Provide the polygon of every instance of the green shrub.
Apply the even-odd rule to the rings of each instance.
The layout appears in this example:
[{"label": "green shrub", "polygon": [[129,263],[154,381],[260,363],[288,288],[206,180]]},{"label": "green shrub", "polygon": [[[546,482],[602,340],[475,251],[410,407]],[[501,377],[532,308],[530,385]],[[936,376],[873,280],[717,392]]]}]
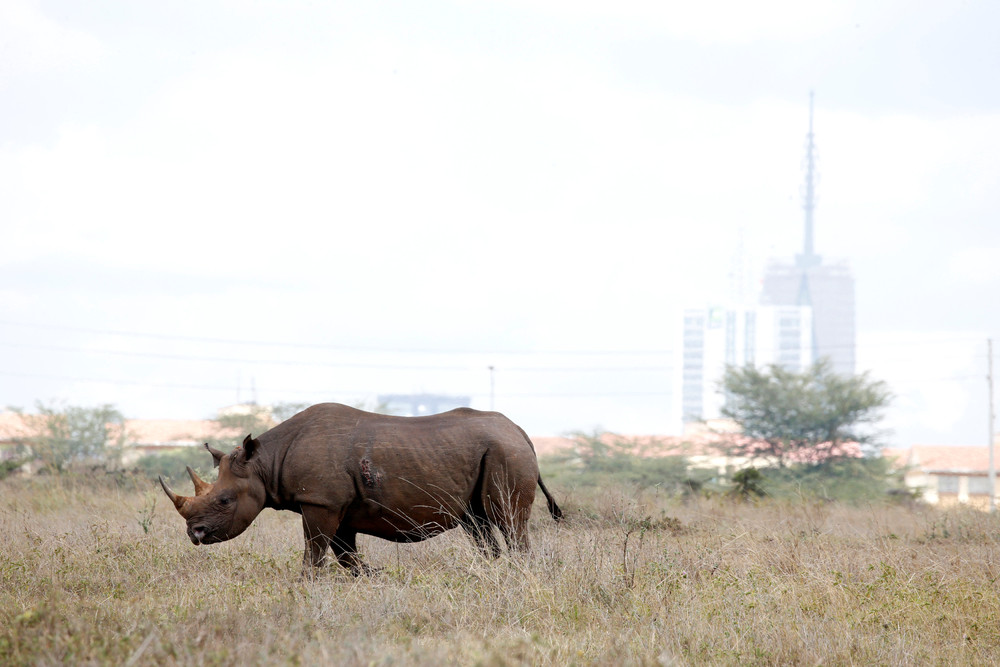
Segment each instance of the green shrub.
[{"label": "green shrub", "polygon": [[732,475],[732,481],[734,486],[729,492],[731,496],[743,500],[747,500],[753,497],[762,497],[768,494],[762,487],[763,479],[762,473],[754,467],[750,467],[738,471]]},{"label": "green shrub", "polygon": [[207,481],[212,481],[215,475],[213,471],[212,458],[202,446],[182,448],[163,453],[147,454],[136,461],[135,466],[139,472],[149,478],[154,479],[161,475],[165,478],[171,480],[188,479],[185,467],[190,466],[203,478]]},{"label": "green shrub", "polygon": [[802,464],[779,468],[762,469],[763,477],[761,485],[768,495],[778,498],[806,497],[855,503],[861,503],[886,500],[891,498],[890,492],[902,488],[900,475],[891,470],[888,462],[883,457],[873,458],[848,458],[834,459],[818,464]]},{"label": "green shrub", "polygon": [[19,456],[11,459],[0,460],[0,481],[20,468],[32,459],[28,456]]},{"label": "green shrub", "polygon": [[645,488],[657,487],[669,493],[687,497],[702,493],[715,472],[692,468],[687,457],[678,455],[668,456],[650,456],[649,452],[660,447],[659,443],[640,443],[635,440],[598,433],[590,434],[575,434],[576,447],[571,451],[543,458],[540,463],[543,478],[559,485],[578,487],[606,487],[615,485]]}]

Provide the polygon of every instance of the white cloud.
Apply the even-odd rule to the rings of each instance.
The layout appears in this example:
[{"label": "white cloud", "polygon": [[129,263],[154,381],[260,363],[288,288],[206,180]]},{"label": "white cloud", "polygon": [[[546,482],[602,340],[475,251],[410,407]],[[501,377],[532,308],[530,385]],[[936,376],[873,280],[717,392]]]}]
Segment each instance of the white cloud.
[{"label": "white cloud", "polygon": [[893,401],[886,412],[885,427],[894,432],[892,442],[906,446],[912,444],[980,444],[974,441],[964,442],[959,434],[969,432],[970,407],[985,401],[985,336],[975,332],[942,330],[914,331],[864,331],[859,333],[857,362],[859,369],[869,370],[873,379],[885,381],[894,395]]},{"label": "white cloud", "polygon": [[631,29],[654,31],[679,38],[706,43],[729,43],[771,39],[807,40],[847,20],[855,13],[854,4],[831,0],[803,3],[792,0],[772,0],[750,3],[733,0],[714,0],[693,3],[661,2],[654,0],[627,0],[611,3],[600,0],[544,0],[535,2],[520,0],[501,0],[500,4],[547,14],[565,20],[580,20],[609,24],[612,30],[619,23],[628,24]]},{"label": "white cloud", "polygon": [[947,261],[948,269],[958,283],[981,286],[1000,283],[1000,247],[981,246],[965,248],[951,254]]},{"label": "white cloud", "polygon": [[62,26],[46,17],[38,0],[5,0],[0,6],[0,85],[0,90],[7,83],[16,78],[23,78],[56,70],[72,70],[93,65],[106,55],[106,49],[98,38],[83,31]]},{"label": "white cloud", "polygon": [[[608,54],[630,39],[700,42],[699,54],[759,54],[856,25],[881,36],[892,5],[811,4],[499,3],[492,29],[502,33],[485,48],[465,30],[485,30],[480,5],[433,6],[417,27],[383,19],[376,9],[294,9],[271,22],[276,6],[233,7],[267,38],[193,39],[181,65],[168,58],[173,38],[161,35],[155,63],[115,32],[119,24],[101,23],[110,51],[79,28],[54,25],[34,4],[19,2],[1,8],[21,30],[9,71],[26,78],[45,69],[54,88],[65,67],[86,65],[113,81],[120,59],[136,57],[128,72],[156,72],[114,109],[70,105],[35,137],[0,145],[0,177],[8,187],[0,207],[7,234],[0,249],[0,268],[35,261],[61,289],[8,286],[0,297],[18,316],[57,320],[66,315],[47,300],[64,299],[73,315],[93,318],[93,327],[260,340],[377,342],[393,348],[665,348],[677,332],[673,314],[680,304],[715,302],[726,297],[726,278],[741,228],[749,263],[796,252],[801,242],[800,184],[807,95],[799,78],[774,84],[771,72],[744,71],[735,60],[710,71],[716,77],[680,92]],[[816,124],[822,177],[816,235],[821,255],[850,257],[872,281],[858,284],[859,304],[893,318],[910,317],[909,298],[879,284],[905,249],[923,267],[932,256],[980,302],[999,282],[995,232],[1000,122],[989,109],[964,117],[935,117],[918,108],[879,114],[848,95],[828,100],[819,89]],[[891,419],[936,433],[963,426],[962,408],[977,398],[962,382],[924,383],[922,378],[965,374],[969,359],[934,367],[948,353],[917,337],[910,355],[892,359],[899,334],[892,332],[870,358],[872,367],[904,388],[918,357],[921,371]],[[258,370],[260,387],[408,390],[479,385],[481,369],[466,378],[428,373],[303,372],[282,368]],[[558,402],[517,404],[551,425],[584,418],[637,432],[659,423],[655,406],[602,397],[580,414],[543,414]],[[140,376],[177,383],[181,369],[197,384],[230,384],[241,369],[213,364],[146,365],[127,359],[101,370],[108,377]],[[536,21],[566,28],[549,43],[517,30]],[[724,87],[740,76],[752,82],[744,102],[725,101]],[[541,393],[560,384],[542,375],[530,379]],[[61,265],[106,275],[59,275]],[[320,25],[307,34],[296,22],[315,18]],[[936,12],[923,9],[918,21],[931,25]],[[127,391],[129,400],[166,391]],[[154,417],[155,408],[128,410]],[[817,71],[805,62],[801,79]],[[620,376],[594,382],[612,387]],[[638,386],[660,386],[628,376]]]}]

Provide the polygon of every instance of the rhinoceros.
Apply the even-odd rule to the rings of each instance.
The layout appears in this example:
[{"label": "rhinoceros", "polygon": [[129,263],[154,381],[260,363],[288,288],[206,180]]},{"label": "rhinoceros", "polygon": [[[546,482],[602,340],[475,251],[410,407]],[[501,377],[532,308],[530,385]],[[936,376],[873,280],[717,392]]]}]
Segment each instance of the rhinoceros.
[{"label": "rhinoceros", "polygon": [[178,495],[160,478],[163,489],[187,524],[187,533],[194,545],[218,543],[239,536],[265,507],[301,514],[305,542],[304,571],[322,565],[329,547],[339,563],[356,575],[369,570],[356,551],[356,535],[365,534],[396,542],[417,542],[461,525],[485,553],[496,558],[501,549],[492,527],[497,526],[510,550],[527,551],[529,544],[527,525],[537,485],[544,493],[551,516],[558,522],[563,514],[540,477],[533,445],[523,430],[500,413],[461,408],[433,416],[405,417],[374,414],[336,403],[323,403],[308,408],[255,438],[250,435],[228,455],[205,444],[219,470],[217,481],[209,484],[188,467],[195,491],[193,498]]}]

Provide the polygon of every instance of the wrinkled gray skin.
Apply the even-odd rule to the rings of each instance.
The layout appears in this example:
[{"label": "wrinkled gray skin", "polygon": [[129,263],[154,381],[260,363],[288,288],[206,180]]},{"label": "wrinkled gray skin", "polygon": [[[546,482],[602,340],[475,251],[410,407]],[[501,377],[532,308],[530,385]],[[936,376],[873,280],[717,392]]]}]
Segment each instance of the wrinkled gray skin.
[{"label": "wrinkled gray skin", "polygon": [[242,445],[226,455],[207,446],[220,470],[216,483],[204,482],[188,468],[195,485],[195,497],[178,496],[160,479],[166,493],[187,523],[187,533],[194,544],[212,544],[239,536],[265,507],[293,511],[302,515],[305,543],[304,568],[321,566],[329,546],[340,564],[357,574],[367,569],[356,553],[356,535],[361,533],[397,542],[420,541],[461,525],[487,554],[498,556],[501,548],[491,527],[497,526],[510,549],[525,551],[529,546],[527,523],[538,484],[546,498],[551,516],[558,521],[563,515],[541,480],[533,447],[525,432],[501,414],[463,408],[439,415],[409,418],[373,414],[338,404],[329,403],[312,406],[254,439],[249,434]]}]

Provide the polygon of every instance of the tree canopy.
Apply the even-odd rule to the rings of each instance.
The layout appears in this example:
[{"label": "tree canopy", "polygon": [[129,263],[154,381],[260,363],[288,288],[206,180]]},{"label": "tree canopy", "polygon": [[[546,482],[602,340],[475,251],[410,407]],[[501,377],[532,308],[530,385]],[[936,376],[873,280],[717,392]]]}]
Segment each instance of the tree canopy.
[{"label": "tree canopy", "polygon": [[114,465],[117,461],[127,437],[124,416],[111,405],[103,405],[92,408],[71,406],[47,405],[38,403],[38,415],[23,415],[33,434],[28,439],[33,456],[47,469],[53,472],[63,472],[74,464],[93,465]]},{"label": "tree canopy", "polygon": [[768,458],[781,467],[794,463],[819,463],[879,447],[877,425],[883,408],[890,402],[891,394],[884,382],[871,379],[868,373],[848,376],[835,373],[827,360],[821,360],[800,373],[775,365],[761,369],[754,366],[728,367],[720,384],[726,400],[721,414],[740,425],[743,437],[734,439],[732,447],[735,453],[747,456]]}]

